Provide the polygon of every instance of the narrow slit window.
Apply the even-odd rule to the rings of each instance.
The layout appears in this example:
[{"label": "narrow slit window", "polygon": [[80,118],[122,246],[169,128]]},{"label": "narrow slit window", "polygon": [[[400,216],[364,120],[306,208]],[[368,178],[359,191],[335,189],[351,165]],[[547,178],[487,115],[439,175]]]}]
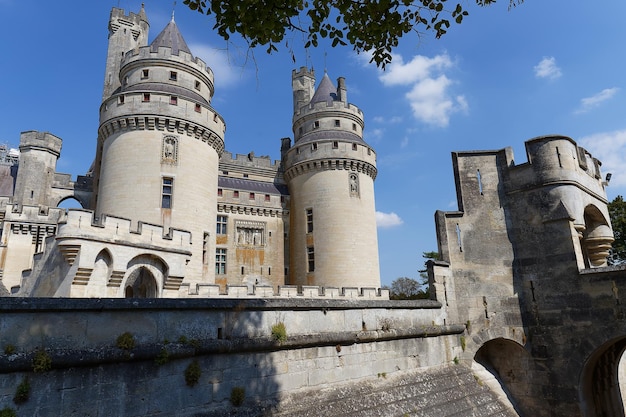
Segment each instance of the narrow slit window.
[{"label": "narrow slit window", "polygon": [[201,105],[199,104],[195,104],[195,111],[197,112],[201,112]]},{"label": "narrow slit window", "polygon": [[200,90],[201,89],[201,85],[200,81],[197,81],[196,79],[195,84],[195,88],[196,90]]},{"label": "narrow slit window", "polygon": [[481,174],[479,169],[477,169],[477,174],[478,186],[480,194],[483,195],[483,187]]},{"label": "narrow slit window", "polygon": [[150,100],[150,93],[144,93],[143,96],[143,100],[141,101],[145,102],[149,102]]},{"label": "narrow slit window", "polygon": [[177,81],[177,72],[173,71],[171,71],[170,74],[170,80],[175,81]]},{"label": "narrow slit window", "polygon": [[461,232],[461,230],[459,224],[457,222],[456,226],[457,242],[460,252],[462,252]]},{"label": "narrow slit window", "polygon": [[310,246],[311,247],[307,247],[307,256],[308,272],[314,272],[315,268],[315,264],[314,247]]},{"label": "narrow slit window", "polygon": [[334,148],[332,149],[338,149],[338,141],[333,141],[332,147]]},{"label": "narrow slit window", "polygon": [[149,74],[149,70],[147,69],[143,69],[142,72],[142,79],[144,79],[148,78]]},{"label": "narrow slit window", "polygon": [[556,147],[556,153],[560,169],[561,167],[562,169],[561,153],[560,155],[559,149],[560,148]]},{"label": "narrow slit window", "polygon": [[352,150],[355,151],[357,150],[357,144],[355,143],[353,144],[352,145]]},{"label": "narrow slit window", "polygon": [[172,209],[173,183],[173,178],[164,177],[162,180],[162,200],[161,207],[167,209]]},{"label": "narrow slit window", "polygon": [[307,233],[312,233],[313,231],[313,210],[312,208],[308,208],[307,210],[306,208],[306,227]]}]

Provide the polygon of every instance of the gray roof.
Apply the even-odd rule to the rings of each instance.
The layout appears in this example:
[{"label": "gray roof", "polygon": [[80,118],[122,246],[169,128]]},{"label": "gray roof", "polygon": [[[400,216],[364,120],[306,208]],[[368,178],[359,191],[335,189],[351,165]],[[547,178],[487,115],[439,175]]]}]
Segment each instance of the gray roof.
[{"label": "gray roof", "polygon": [[179,55],[179,51],[183,51],[192,54],[184,39],[179,31],[175,22],[172,17],[172,19],[159,35],[154,39],[150,45],[152,52],[157,52],[159,47],[167,47],[172,49],[172,54]]},{"label": "gray roof", "polygon": [[122,89],[122,93],[135,91],[156,92],[161,92],[187,98],[197,102],[209,105],[209,102],[201,95],[186,88],[175,85],[155,82],[144,82],[125,87]]},{"label": "gray roof", "polygon": [[320,84],[315,92],[313,97],[310,102],[311,104],[321,102],[330,102],[337,101],[337,90],[330,79],[325,73]]},{"label": "gray roof", "polygon": [[219,176],[218,179],[218,185],[220,188],[224,188],[268,194],[274,194],[289,195],[286,184],[264,182],[252,180]]}]

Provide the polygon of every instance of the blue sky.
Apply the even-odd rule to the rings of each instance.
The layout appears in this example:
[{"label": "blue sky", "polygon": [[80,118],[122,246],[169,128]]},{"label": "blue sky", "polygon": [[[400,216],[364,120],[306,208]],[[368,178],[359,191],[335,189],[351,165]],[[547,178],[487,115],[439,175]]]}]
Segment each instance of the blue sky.
[{"label": "blue sky", "polygon": [[[626,1],[612,0],[601,3],[566,0],[529,0],[508,12],[508,2],[502,0],[497,5],[481,9],[466,1],[470,15],[439,40],[428,34],[406,36],[395,51],[393,63],[383,72],[347,47],[333,49],[325,45],[305,52],[301,35],[289,35],[296,63],[286,49],[268,56],[262,49],[250,54],[242,41],[224,42],[213,32],[211,20],[178,4],[175,19],[192,52],[205,60],[215,73],[216,94],[212,103],[227,122],[226,147],[231,153],[254,153],[279,159],[280,137],[292,136],[291,70],[304,65],[313,66],[320,81],[326,66],[330,78],[346,77],[349,100],[365,111],[365,139],[377,152],[379,173],[375,183],[382,282],[387,283],[400,276],[416,277],[423,264],[422,252],[436,249],[434,211],[457,209],[450,153],[454,151],[514,148],[516,163],[527,162],[523,142],[537,136],[556,133],[570,136],[603,162],[603,171],[614,173],[607,191],[609,199],[626,194],[626,93],[624,89],[626,25],[622,21],[626,11]],[[78,174],[86,172],[94,156],[107,43],[107,25],[111,6],[137,12],[142,1],[27,2],[22,0],[0,0],[0,36],[5,45],[0,56],[0,141],[17,147],[21,130],[49,131],[63,139],[63,148],[57,171]],[[172,1],[144,1],[151,27],[150,41],[171,19]]]}]

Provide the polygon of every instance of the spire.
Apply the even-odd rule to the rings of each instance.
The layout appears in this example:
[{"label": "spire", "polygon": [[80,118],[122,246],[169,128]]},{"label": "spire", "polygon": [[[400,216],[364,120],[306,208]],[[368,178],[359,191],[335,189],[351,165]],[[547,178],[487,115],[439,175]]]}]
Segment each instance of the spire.
[{"label": "spire", "polygon": [[177,55],[182,51],[192,54],[184,39],[179,31],[172,15],[172,19],[163,30],[152,42],[150,45],[152,52],[157,52],[159,47],[167,47],[172,49],[172,54]]},{"label": "spire", "polygon": [[337,96],[337,91],[335,87],[329,77],[327,73],[325,73],[310,103],[324,102],[331,103],[339,98]]},{"label": "spire", "polygon": [[139,10],[139,14],[140,20],[145,21],[147,24],[148,22],[147,16],[145,12],[144,4],[142,1],[140,12]]}]

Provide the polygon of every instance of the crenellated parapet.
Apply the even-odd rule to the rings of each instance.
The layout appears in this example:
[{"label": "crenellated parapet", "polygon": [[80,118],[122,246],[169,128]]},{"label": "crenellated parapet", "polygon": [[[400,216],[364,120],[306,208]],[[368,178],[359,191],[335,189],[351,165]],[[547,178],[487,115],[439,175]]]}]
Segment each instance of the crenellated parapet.
[{"label": "crenellated parapet", "polygon": [[254,285],[250,286],[240,285],[226,285],[225,291],[221,291],[220,285],[202,284],[194,284],[192,285],[183,283],[180,287],[179,292],[179,297],[190,298],[221,298],[225,299],[236,298],[290,299],[329,299],[344,300],[348,299],[355,300],[389,300],[389,290],[384,288],[334,287],[285,285],[278,287],[278,291],[275,291],[273,287],[269,286]]},{"label": "crenellated parapet", "polygon": [[153,247],[188,253],[191,249],[191,232],[172,228],[166,229],[162,226],[141,222],[137,222],[137,227],[133,227],[131,220],[114,216],[104,215],[97,218],[92,210],[70,209],[67,214],[66,221],[59,224],[57,236],[58,240],[75,237],[98,241],[110,241],[120,245],[135,246],[147,248]]},{"label": "crenellated parapet", "polygon": [[217,208],[218,212],[223,213],[230,213],[235,214],[255,216],[262,217],[281,217],[288,216],[289,211],[281,208],[261,207],[248,205],[238,204],[218,203]]}]

